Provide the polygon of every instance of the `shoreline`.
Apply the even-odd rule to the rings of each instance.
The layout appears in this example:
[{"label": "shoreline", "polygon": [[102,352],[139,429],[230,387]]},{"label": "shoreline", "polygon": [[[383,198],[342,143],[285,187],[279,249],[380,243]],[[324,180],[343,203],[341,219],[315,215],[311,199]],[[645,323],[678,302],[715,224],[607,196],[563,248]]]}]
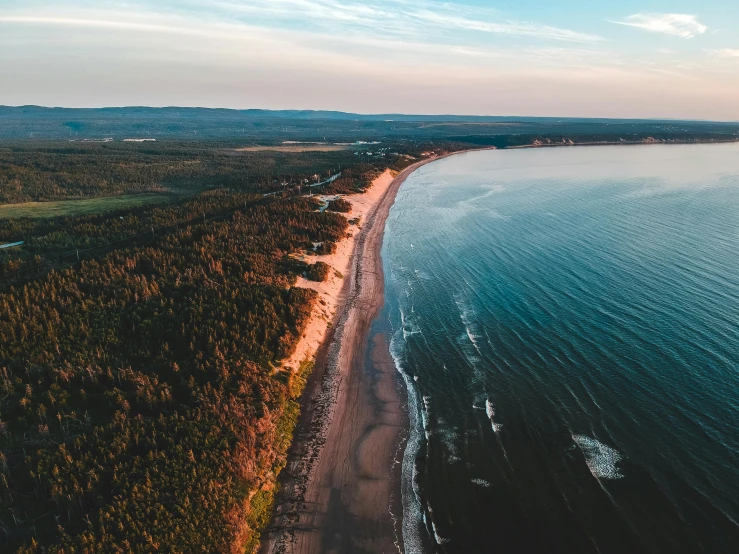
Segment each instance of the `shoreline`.
[{"label": "shoreline", "polygon": [[296,368],[304,361],[316,361],[300,401],[301,412],[287,456],[287,465],[278,478],[279,486],[270,523],[263,533],[259,552],[263,554],[328,552],[379,551],[403,552],[402,527],[401,465],[409,428],[407,391],[390,355],[386,330],[372,330],[373,324],[384,305],[384,277],[380,252],[387,218],[398,191],[405,180],[422,166],[452,156],[480,151],[569,146],[630,145],[622,143],[591,143],[587,144],[526,145],[501,149],[492,146],[462,150],[420,160],[391,178],[387,169],[364,194],[343,196],[353,207],[348,219],[360,218],[360,224],[350,226],[350,237],[341,241],[335,255],[314,257],[316,261],[324,261],[343,275],[332,272],[327,283],[315,283],[300,278],[296,286],[316,289],[320,298],[294,354],[281,365]]},{"label": "shoreline", "polygon": [[[316,351],[316,363],[301,400],[301,414],[288,455],[288,464],[281,474],[271,522],[262,535],[260,553],[352,552],[361,549],[372,551],[402,551],[400,532],[402,509],[391,510],[390,505],[400,506],[400,469],[397,459],[408,429],[404,388],[389,352],[387,338],[380,332],[370,337],[371,328],[384,303],[384,278],[380,253],[386,220],[400,186],[418,168],[448,156],[468,152],[462,151],[419,161],[405,169],[378,190],[370,206],[365,202],[360,231],[349,241],[352,249],[349,267],[337,298],[337,309]],[[362,195],[344,197],[354,205],[362,202]],[[296,354],[290,359],[292,363],[303,354]]]},{"label": "shoreline", "polygon": [[497,148],[502,151],[507,150],[534,149],[540,148],[575,147],[610,146],[657,146],[661,145],[665,146],[682,145],[705,145],[730,144],[739,143],[739,138],[725,140],[713,140],[681,141],[677,140],[673,141],[664,141],[660,140],[650,141],[641,140],[629,141],[604,141],[563,143],[565,142],[550,143],[530,144]]},{"label": "shoreline", "polygon": [[384,277],[380,252],[387,218],[399,188],[408,177],[422,166],[455,155],[481,151],[564,146],[625,145],[621,143],[529,145],[510,148],[484,147],[457,151],[421,160],[406,168],[388,182],[389,169],[375,181],[367,193],[343,196],[354,205],[349,220],[361,215],[360,225],[351,227],[355,235],[340,242],[337,255],[316,257],[336,268],[336,257],[343,262],[342,278],[332,284],[328,293],[318,284],[300,280],[298,285],[313,288],[330,301],[310,317],[309,329],[321,319],[321,333],[306,331],[289,363],[297,367],[315,351],[315,366],[300,401],[301,413],[287,457],[287,465],[278,478],[279,487],[270,524],[263,532],[259,552],[263,554],[288,553],[379,551],[404,552],[402,534],[403,516],[401,486],[402,459],[409,430],[407,390],[389,352],[387,329],[372,329],[384,305]]}]

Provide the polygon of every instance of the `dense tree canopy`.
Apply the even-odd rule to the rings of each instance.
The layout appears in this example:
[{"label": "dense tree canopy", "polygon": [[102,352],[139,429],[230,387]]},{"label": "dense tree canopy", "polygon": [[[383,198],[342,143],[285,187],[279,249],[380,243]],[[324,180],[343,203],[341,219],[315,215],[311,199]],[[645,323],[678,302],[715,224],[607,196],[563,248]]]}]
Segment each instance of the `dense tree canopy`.
[{"label": "dense tree canopy", "polygon": [[[286,188],[342,171],[346,178],[335,186],[347,192],[361,190],[369,173],[397,162],[402,163],[407,159],[399,153],[367,156],[361,156],[363,163],[356,168],[359,157],[351,149],[323,152],[245,151],[234,147],[233,143],[182,143],[170,142],[135,144],[117,142],[105,143],[73,143],[21,142],[4,144],[0,141],[0,204],[21,202],[87,198],[137,193],[165,193],[173,195],[185,195],[213,188],[223,188],[246,193],[282,191]],[[423,146],[406,145],[402,150],[417,153]]]},{"label": "dense tree canopy", "polygon": [[[295,417],[291,378],[273,370],[275,362],[291,353],[309,315],[316,295],[313,291],[292,287],[296,275],[305,271],[288,256],[317,242],[335,242],[344,235],[347,224],[343,215],[317,212],[308,199],[251,198],[225,218],[190,223],[142,246],[119,249],[0,294],[0,529],[3,542],[17,552],[236,552],[256,540],[255,530],[272,478],[283,462],[290,426],[285,421]],[[193,201],[197,212],[225,201],[207,195]]]}]

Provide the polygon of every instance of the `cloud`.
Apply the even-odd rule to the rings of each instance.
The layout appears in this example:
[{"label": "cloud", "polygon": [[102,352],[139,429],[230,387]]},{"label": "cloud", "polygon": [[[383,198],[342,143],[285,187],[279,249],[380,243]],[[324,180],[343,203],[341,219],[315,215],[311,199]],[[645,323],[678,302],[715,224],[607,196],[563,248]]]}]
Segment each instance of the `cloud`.
[{"label": "cloud", "polygon": [[683,38],[690,39],[706,33],[708,28],[697,20],[696,15],[680,14],[640,14],[631,15],[622,21],[612,21],[612,23],[639,28],[644,30],[676,36]]},{"label": "cloud", "polygon": [[[195,19],[201,22],[224,22],[268,29],[299,29],[335,35],[363,34],[368,35],[382,34],[400,39],[433,37],[434,43],[443,40],[462,46],[479,41],[480,34],[582,43],[593,43],[604,40],[599,36],[535,22],[511,20],[503,17],[495,10],[453,2],[442,2],[431,0],[185,0],[175,3],[170,0],[161,0],[156,7],[156,15]],[[65,12],[38,9],[38,5],[48,4],[48,0],[36,2],[36,9],[5,13],[0,22],[17,22],[68,25],[72,24],[103,27],[111,26],[118,20],[105,17],[89,18],[81,13],[100,13],[120,10],[120,3],[103,0],[95,7],[83,8],[82,0],[70,2]],[[153,3],[148,0],[128,0],[127,13],[145,14],[152,13]],[[142,21],[136,28],[146,30],[147,21]],[[76,5],[78,9],[71,15],[69,8]],[[119,27],[131,28],[128,23],[122,22]]]},{"label": "cloud", "polygon": [[710,53],[716,56],[724,58],[739,58],[739,49],[735,49],[725,48],[726,49],[712,50],[711,49]]},{"label": "cloud", "polygon": [[299,20],[303,23],[310,19],[313,24],[352,24],[376,31],[390,30],[424,34],[431,32],[430,25],[445,30],[477,31],[494,34],[576,42],[596,42],[602,39],[598,36],[532,22],[501,20],[494,10],[452,2],[441,2],[430,0],[254,0],[245,3],[235,0],[220,0],[214,3],[226,14],[249,13],[254,15],[269,16],[273,25],[279,23],[279,19]]},{"label": "cloud", "polygon": [[406,14],[423,22],[450,28],[513,36],[518,36],[552,40],[588,43],[604,40],[598,36],[534,23],[510,21],[496,22],[457,16],[446,13],[441,13],[428,10],[417,10]]},{"label": "cloud", "polygon": [[0,23],[10,23],[36,25],[89,27],[98,28],[123,29],[156,32],[182,32],[182,28],[176,26],[115,19],[95,19],[67,17],[23,16],[0,16]]}]

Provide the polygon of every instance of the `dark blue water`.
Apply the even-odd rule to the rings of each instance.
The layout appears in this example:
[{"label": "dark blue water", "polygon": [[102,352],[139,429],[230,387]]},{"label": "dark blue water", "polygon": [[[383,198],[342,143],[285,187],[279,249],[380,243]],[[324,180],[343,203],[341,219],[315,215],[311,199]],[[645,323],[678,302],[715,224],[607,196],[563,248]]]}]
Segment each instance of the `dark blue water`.
[{"label": "dark blue water", "polygon": [[392,351],[408,385],[413,433],[404,459],[404,538],[408,553],[432,549],[439,552],[654,553],[739,553],[739,145],[690,145],[501,151],[464,154],[422,167],[403,185],[389,219],[383,252],[389,317],[394,331]]}]

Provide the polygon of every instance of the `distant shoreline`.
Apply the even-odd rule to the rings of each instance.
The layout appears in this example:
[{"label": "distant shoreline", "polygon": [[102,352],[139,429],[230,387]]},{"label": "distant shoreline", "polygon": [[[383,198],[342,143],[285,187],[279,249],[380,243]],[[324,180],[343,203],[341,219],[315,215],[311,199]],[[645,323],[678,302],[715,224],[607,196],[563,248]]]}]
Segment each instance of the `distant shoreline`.
[{"label": "distant shoreline", "polygon": [[654,140],[656,141],[621,141],[615,142],[601,141],[573,143],[564,143],[560,142],[554,143],[531,144],[515,146],[510,146],[503,148],[499,148],[499,150],[529,149],[542,148],[567,147],[594,146],[631,146],[684,145],[713,144],[728,144],[739,143],[739,137],[731,140],[688,140],[682,141],[678,140],[668,141]]}]

